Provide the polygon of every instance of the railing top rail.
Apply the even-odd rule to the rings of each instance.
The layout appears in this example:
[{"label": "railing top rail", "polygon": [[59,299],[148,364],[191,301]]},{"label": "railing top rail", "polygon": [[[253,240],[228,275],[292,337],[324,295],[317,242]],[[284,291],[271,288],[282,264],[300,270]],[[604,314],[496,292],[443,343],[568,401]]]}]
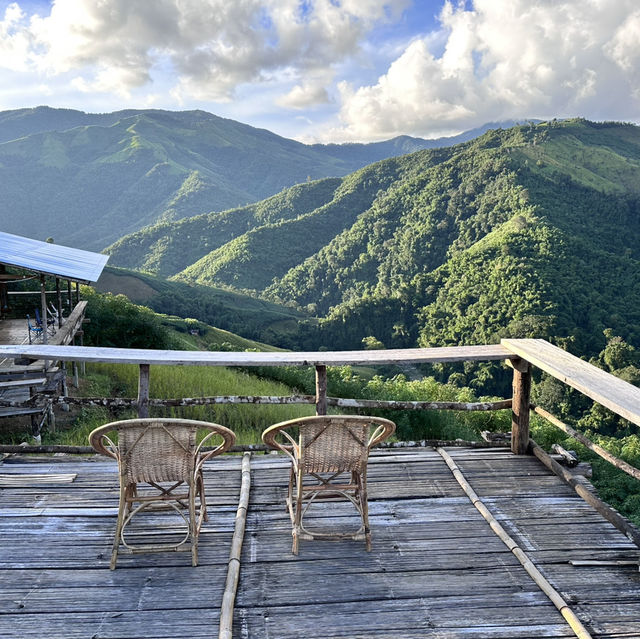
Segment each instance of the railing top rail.
[{"label": "railing top rail", "polygon": [[370,365],[438,363],[446,362],[502,360],[513,358],[513,353],[500,344],[490,345],[402,349],[350,351],[286,352],[233,352],[187,351],[44,345],[0,345],[0,357],[13,357],[31,359],[43,359],[59,361],[97,362],[123,364],[226,366],[315,366]]},{"label": "railing top rail", "polygon": [[520,358],[537,367],[613,411],[617,414],[637,425],[640,425],[640,388],[633,385],[557,347],[542,339],[502,339],[502,345]]}]

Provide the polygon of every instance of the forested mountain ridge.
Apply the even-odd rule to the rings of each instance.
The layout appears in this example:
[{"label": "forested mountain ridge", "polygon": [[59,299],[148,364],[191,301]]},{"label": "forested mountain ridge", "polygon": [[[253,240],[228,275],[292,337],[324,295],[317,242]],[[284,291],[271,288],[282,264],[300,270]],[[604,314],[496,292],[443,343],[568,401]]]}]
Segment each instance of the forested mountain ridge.
[{"label": "forested mountain ridge", "polygon": [[[375,164],[335,182],[302,184],[269,200],[269,219],[261,220],[248,209],[226,212],[224,219],[241,218],[253,225],[203,256],[175,276],[201,284],[221,284],[254,290],[257,294],[298,306],[322,318],[318,326],[314,324],[298,345],[356,348],[367,335],[389,347],[492,342],[505,335],[550,337],[587,356],[605,347],[604,328],[611,328],[631,344],[640,344],[639,194],[640,186],[640,128],[630,125],[571,120],[492,131],[473,141],[450,148],[423,151]],[[154,249],[180,243],[180,227],[168,224],[164,234],[154,235]],[[214,221],[201,219],[188,229],[213,241],[219,233]],[[299,209],[281,205],[289,198],[306,204]],[[156,261],[168,266],[171,250]]]},{"label": "forested mountain ridge", "polygon": [[39,107],[0,112],[0,211],[5,231],[41,239],[51,236],[60,243],[99,251],[124,235],[158,222],[180,219],[259,201],[299,182],[333,176],[343,176],[374,161],[423,148],[455,143],[479,134],[479,130],[440,140],[425,140],[406,136],[372,144],[306,145],[251,126],[202,111],[127,110],[96,115],[73,110]]}]

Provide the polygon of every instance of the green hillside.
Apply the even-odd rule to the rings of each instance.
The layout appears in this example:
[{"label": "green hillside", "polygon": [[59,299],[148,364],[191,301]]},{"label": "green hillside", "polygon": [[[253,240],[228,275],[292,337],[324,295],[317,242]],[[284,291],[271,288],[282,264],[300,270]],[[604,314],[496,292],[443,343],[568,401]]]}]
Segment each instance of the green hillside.
[{"label": "green hillside", "polygon": [[91,114],[72,110],[41,107],[0,112],[0,211],[5,231],[41,239],[52,237],[59,243],[100,251],[123,236],[150,225],[232,208],[259,201],[295,184],[332,176],[342,176],[375,161],[423,148],[449,144],[478,135],[481,129],[441,140],[424,140],[405,136],[371,144],[307,145],[228,119],[200,111],[125,110],[106,114]]},{"label": "green hillside", "polygon": [[190,217],[176,222],[166,222],[147,227],[135,233],[128,235],[116,242],[104,251],[110,255],[110,263],[121,267],[148,271],[167,277],[178,273],[219,247],[250,230],[263,224],[273,224],[298,217],[314,210],[333,195],[342,182],[339,178],[326,178],[321,180],[291,187],[272,197],[255,204],[236,209]]},{"label": "green hillside", "polygon": [[[289,346],[297,341],[301,325],[307,323],[316,324],[308,316],[296,310],[229,290],[177,282],[169,282],[159,277],[107,266],[95,288],[101,293],[110,293],[124,295],[134,303],[143,305],[159,313],[196,320],[262,343],[277,346]],[[235,340],[219,335],[212,339],[235,344]],[[207,333],[212,336],[211,329]]]},{"label": "green hillside", "polygon": [[[572,120],[494,130],[472,141],[448,148],[423,151],[371,165],[339,180],[302,184],[258,205],[226,212],[222,217],[204,217],[146,230],[154,248],[142,259],[166,275],[193,259],[175,278],[193,283],[238,287],[272,300],[296,305],[321,318],[318,325],[305,324],[298,335],[300,347],[361,348],[363,337],[372,336],[388,347],[494,342],[504,335],[534,335],[553,339],[584,355],[596,354],[605,346],[604,328],[610,328],[630,343],[640,344],[639,301],[640,128],[630,125]],[[111,259],[135,252],[132,242],[142,234],[121,240]],[[197,250],[189,252],[188,236],[197,237]],[[267,206],[269,215],[256,214]]]}]

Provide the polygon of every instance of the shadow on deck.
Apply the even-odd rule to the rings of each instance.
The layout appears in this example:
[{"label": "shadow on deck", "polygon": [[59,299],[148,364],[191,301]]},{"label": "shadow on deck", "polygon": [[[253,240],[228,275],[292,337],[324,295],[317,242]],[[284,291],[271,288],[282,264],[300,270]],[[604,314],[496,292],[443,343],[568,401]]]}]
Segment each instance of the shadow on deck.
[{"label": "shadow on deck", "polygon": [[[370,509],[374,546],[370,554],[359,541],[301,542],[300,556],[292,556],[290,526],[284,503],[288,462],[275,454],[255,456],[252,461],[252,487],[234,621],[234,637],[283,639],[304,637],[308,639],[367,638],[527,639],[575,636],[566,622],[472,505],[441,458],[433,449],[376,451],[369,465]],[[228,456],[208,463],[204,472],[211,518],[201,533],[199,567],[191,568],[188,553],[123,556],[114,572],[107,570],[118,502],[116,465],[104,459],[49,458],[38,461],[8,457],[0,467],[0,568],[0,637],[15,638],[93,637],[163,638],[216,636],[240,483],[241,457]],[[447,450],[496,518],[576,612],[595,638],[640,638],[640,578],[637,548],[533,457],[517,457],[503,449],[479,450],[456,448]],[[338,504],[328,503],[318,507],[319,522],[346,523],[350,514]],[[573,560],[601,560],[611,565],[573,566]],[[615,565],[620,561],[635,561],[636,565]],[[72,482],[61,474],[78,474]],[[34,476],[45,472],[49,479]]]}]

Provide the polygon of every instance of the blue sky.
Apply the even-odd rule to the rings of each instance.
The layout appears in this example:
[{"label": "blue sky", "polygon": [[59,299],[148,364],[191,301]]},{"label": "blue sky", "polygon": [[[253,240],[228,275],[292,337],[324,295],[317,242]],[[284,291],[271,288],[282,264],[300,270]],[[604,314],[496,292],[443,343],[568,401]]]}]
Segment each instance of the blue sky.
[{"label": "blue sky", "polygon": [[491,121],[580,116],[598,120],[640,121],[640,7],[635,0],[453,0],[73,0],[0,2],[0,110],[45,105],[101,112],[127,108],[202,109],[307,142],[374,141],[404,134],[426,137],[450,135]]}]

